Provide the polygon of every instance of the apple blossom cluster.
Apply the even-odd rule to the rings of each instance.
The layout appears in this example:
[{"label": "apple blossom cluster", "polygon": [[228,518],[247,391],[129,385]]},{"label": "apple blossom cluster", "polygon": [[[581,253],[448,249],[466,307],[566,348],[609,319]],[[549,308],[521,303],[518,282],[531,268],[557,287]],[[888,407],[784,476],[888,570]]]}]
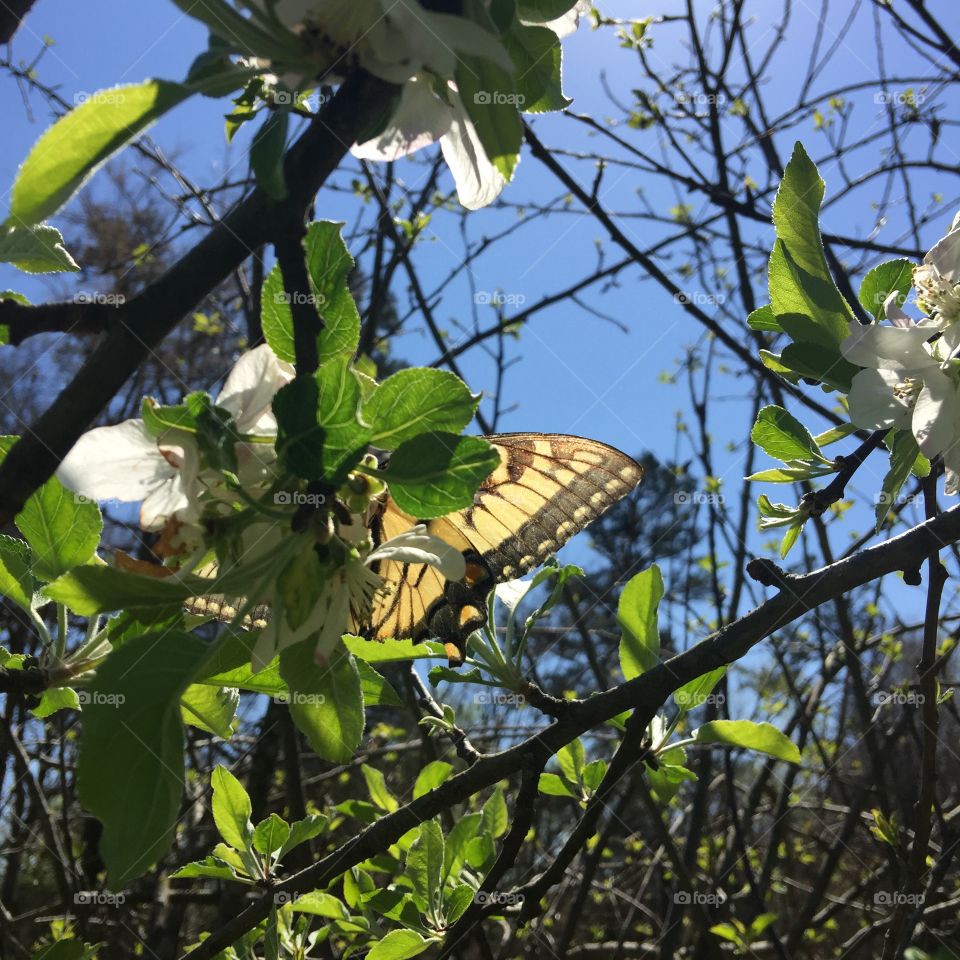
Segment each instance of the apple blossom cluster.
[{"label": "apple blossom cluster", "polygon": [[[376,546],[368,524],[386,493],[385,483],[361,469],[350,472],[341,488],[324,496],[283,470],[275,448],[279,428],[271,406],[278,390],[293,380],[293,366],[278,359],[266,343],[242,355],[226,379],[214,403],[205,393],[190,394],[179,407],[163,407],[145,399],[142,418],[92,430],[81,436],[56,473],[63,486],[88,499],[140,503],[139,523],[143,530],[161,534],[154,550],[168,564],[151,572],[153,576],[189,576],[195,571],[229,569],[229,579],[247,595],[243,612],[266,603],[272,614],[253,647],[252,666],[260,670],[284,648],[313,638],[316,658],[324,661],[345,634],[369,621],[374,600],[386,590],[385,581],[370,567],[381,561],[434,565],[449,580],[460,580],[466,571],[463,554],[419,526]],[[368,455],[360,467],[374,468],[376,459]],[[137,564],[136,573],[148,572],[147,565]]]},{"label": "apple blossom cluster", "polygon": [[853,378],[848,398],[851,421],[858,427],[869,430],[910,429],[922,454],[930,459],[939,455],[945,467],[947,494],[960,493],[960,213],[945,236],[926,255],[922,264],[913,268],[913,285],[916,291],[916,302],[926,315],[915,321],[898,304],[901,294],[894,289],[884,301],[884,314],[888,323],[861,324],[851,320],[848,338],[840,345],[843,358],[863,368]]},{"label": "apple blossom cluster", "polygon": [[[392,111],[381,129],[367,141],[352,147],[355,157],[390,162],[438,141],[456,185],[460,202],[470,210],[485,206],[500,194],[518,162],[522,128],[517,111],[536,113],[563,108],[568,103],[561,91],[559,40],[576,30],[580,16],[592,8],[588,0],[520,0],[515,4],[495,4],[487,0],[464,2],[460,12],[443,12],[416,0],[238,0],[246,16],[229,7],[225,0],[176,0],[184,12],[205,22],[220,44],[226,43],[263,77],[273,105],[305,102],[304,91],[340,82],[352,68],[359,67],[401,89]],[[249,97],[239,99],[249,119]]]}]

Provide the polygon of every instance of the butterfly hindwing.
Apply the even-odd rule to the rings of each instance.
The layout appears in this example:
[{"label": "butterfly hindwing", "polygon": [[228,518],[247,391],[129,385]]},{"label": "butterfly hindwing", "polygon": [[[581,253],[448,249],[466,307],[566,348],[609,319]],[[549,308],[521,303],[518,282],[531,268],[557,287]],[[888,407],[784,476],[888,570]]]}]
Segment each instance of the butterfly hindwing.
[{"label": "butterfly hindwing", "polygon": [[[447,581],[433,566],[382,562],[376,571],[387,581],[388,593],[376,602],[371,621],[361,632],[372,639],[439,637],[454,664],[463,661],[467,636],[486,622],[486,598],[497,582],[517,578],[542,563],[573,536],[641,482],[643,469],[631,458],[607,444],[574,436],[528,433],[514,433],[485,437],[501,454],[501,463],[480,486],[471,508],[425,523],[429,532],[462,551],[467,562],[467,576],[460,582]],[[374,525],[374,538],[380,543],[407,530],[417,522],[388,498]]]}]

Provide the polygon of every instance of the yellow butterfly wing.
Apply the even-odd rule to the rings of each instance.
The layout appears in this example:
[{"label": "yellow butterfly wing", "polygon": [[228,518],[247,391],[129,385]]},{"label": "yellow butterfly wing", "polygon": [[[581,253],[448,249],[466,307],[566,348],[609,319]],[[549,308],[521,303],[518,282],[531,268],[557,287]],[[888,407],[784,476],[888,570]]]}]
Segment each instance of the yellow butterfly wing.
[{"label": "yellow butterfly wing", "polygon": [[[447,581],[433,566],[384,561],[375,568],[387,583],[387,593],[377,599],[369,624],[359,626],[359,633],[372,639],[400,638],[418,640],[435,637],[443,641],[452,664],[464,659],[466,638],[486,622],[486,598],[496,582],[516,578],[542,563],[573,536],[638,485],[644,475],[641,466],[619,450],[597,441],[560,434],[516,433],[485,437],[501,454],[501,463],[478,489],[473,506],[442,518],[426,521],[427,530],[464,553],[468,573],[462,582]],[[373,525],[374,540],[379,543],[406,531],[417,522],[388,498]]]}]

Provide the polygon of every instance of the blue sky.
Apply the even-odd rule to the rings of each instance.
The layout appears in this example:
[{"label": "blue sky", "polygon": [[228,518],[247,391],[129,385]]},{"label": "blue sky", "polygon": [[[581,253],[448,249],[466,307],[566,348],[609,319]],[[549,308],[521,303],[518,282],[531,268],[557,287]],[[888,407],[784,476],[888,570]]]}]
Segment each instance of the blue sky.
[{"label": "blue sky", "polygon": [[[579,433],[605,440],[633,453],[649,449],[662,459],[689,459],[689,450],[675,428],[677,411],[690,411],[685,382],[663,384],[658,374],[671,370],[687,345],[703,341],[703,330],[666,293],[632,267],[602,296],[596,287],[585,295],[589,305],[629,327],[627,334],[569,301],[552,308],[527,325],[511,351],[522,360],[508,374],[506,394],[518,408],[502,419],[500,429]],[[56,40],[39,65],[39,76],[69,101],[103,87],[155,77],[180,79],[206,41],[204,30],[167,0],[131,2],[88,0],[81,14],[70,0],[41,0],[14,43],[15,58],[31,60],[45,34]],[[593,219],[574,209],[531,223],[475,263],[474,284],[480,291],[500,291],[530,303],[591,271],[603,232]],[[195,98],[161,121],[151,134],[197,182],[212,182],[226,169],[243,172],[249,133],[227,149],[221,121],[228,102]],[[576,110],[602,118],[615,113],[599,80],[600,71],[625,101],[640,78],[631,52],[617,49],[610,35],[583,28],[565,46],[566,87]],[[0,113],[4,118],[5,147],[0,158],[0,182],[7,191],[20,161],[50,119],[39,97],[31,96],[32,120],[14,83],[0,83]],[[711,425],[718,473],[733,484],[742,473],[742,453],[725,450],[726,441],[744,439],[748,404],[738,380],[721,376],[716,383]],[[818,23],[820,3],[796,3],[790,45],[782,50],[767,96],[773,107],[791,102]],[[638,192],[661,213],[678,203],[701,203],[630,169],[610,167],[600,195],[608,210],[638,210]],[[429,226],[420,257],[427,279],[439,280],[463,258],[458,219],[439,215]],[[866,18],[813,91],[865,76],[874,60],[872,26]],[[505,196],[510,202],[527,204],[560,196],[563,192],[527,154]],[[861,192],[826,212],[827,228],[853,235],[867,234],[875,225],[869,195]],[[595,144],[575,122],[557,117],[538,118],[535,129],[548,145],[575,151]],[[675,61],[685,59],[677,26],[655,26],[649,58],[668,72]],[[438,320],[449,329],[456,320],[469,324],[473,305],[466,279],[451,287],[438,311]],[[946,195],[941,217],[922,240],[932,245],[951,218],[958,193],[956,183],[921,181],[923,198],[938,191]],[[499,231],[516,219],[516,211],[488,209],[471,216],[466,230],[473,239]],[[359,209],[353,196],[324,192],[317,203],[317,215],[354,223]],[[397,353],[413,362],[432,362],[437,354],[423,332],[411,332],[395,343]],[[852,125],[867,132],[883,118],[870,89],[857,99]],[[464,363],[465,376],[476,390],[492,387],[491,364],[478,353]],[[648,247],[664,229],[625,217],[618,223],[640,248]],[[48,295],[42,281],[29,281],[0,266],[0,287],[11,286],[39,300]],[[752,44],[768,36],[770,4],[753,3]],[[857,486],[869,496],[879,486],[884,464],[877,458],[858,477]],[[810,118],[799,129],[814,158],[825,148]],[[636,15],[637,3],[624,0],[599,4],[612,15]],[[563,163],[589,186],[593,165],[562,156]],[[659,156],[656,133],[628,132],[644,150]],[[749,224],[746,233],[767,247],[772,241],[772,226]],[[856,523],[838,524],[837,543],[842,547],[854,525],[864,531],[868,512],[861,512]],[[885,53],[893,71],[906,50],[900,40],[890,40]],[[943,1],[948,31],[960,31],[960,10]],[[843,7],[823,27],[828,45],[850,5]],[[739,121],[726,117],[723,134],[733,143],[743,134]],[[660,9],[644,4],[644,12],[680,12],[677,0],[664,0]],[[878,238],[893,241],[900,232],[894,215]],[[412,185],[423,172],[419,164],[404,164],[402,171]],[[718,292],[693,281],[690,292],[708,297]],[[782,156],[789,156],[793,134],[777,143]],[[608,263],[620,258],[619,249],[604,243]],[[824,167],[828,196],[837,171]],[[775,499],[789,497],[788,491],[766,489]],[[665,265],[672,272],[683,259],[679,256]],[[904,138],[923,135],[905,127]],[[713,4],[697,3],[706,16]]]}]

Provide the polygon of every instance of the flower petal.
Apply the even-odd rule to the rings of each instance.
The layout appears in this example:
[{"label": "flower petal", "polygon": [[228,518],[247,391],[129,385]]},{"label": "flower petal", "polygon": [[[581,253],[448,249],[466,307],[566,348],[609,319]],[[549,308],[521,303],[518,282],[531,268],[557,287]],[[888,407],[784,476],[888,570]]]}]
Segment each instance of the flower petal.
[{"label": "flower petal", "polygon": [[147,431],[142,420],[132,419],[118,425],[96,428],[82,435],[61,463],[56,476],[67,488],[92,499],[131,502],[143,500],[159,485],[176,475],[176,470],[162,455],[156,441]]},{"label": "flower petal", "polygon": [[467,209],[478,209],[487,205],[497,198],[507,181],[488,158],[476,132],[462,105],[458,100],[449,131],[441,140],[441,148],[446,162],[454,178],[460,202]]},{"label": "flower petal", "polygon": [[960,282],[960,230],[952,230],[929,250],[924,259],[924,263],[931,265],[935,268],[942,278],[950,283]]},{"label": "flower petal", "polygon": [[955,383],[944,374],[932,372],[924,378],[924,383],[913,410],[912,430],[922,453],[929,458],[947,451],[955,444],[960,433],[960,397]]},{"label": "flower petal", "polygon": [[894,389],[900,378],[896,372],[891,370],[865,369],[854,376],[849,394],[850,420],[861,429],[873,430],[891,428],[906,428],[911,423],[911,409],[906,403],[895,396]]},{"label": "flower petal", "polygon": [[428,564],[437,568],[447,580],[457,581],[462,579],[466,572],[466,562],[461,552],[443,540],[426,532],[426,525],[420,524],[408,531],[386,541],[369,554],[366,561],[368,564],[378,560],[386,560],[402,563]]},{"label": "flower petal", "polygon": [[353,147],[351,153],[358,158],[379,161],[392,161],[422,148],[437,140],[449,131],[455,116],[454,110],[434,93],[431,82],[425,78],[416,78],[404,85],[398,107],[386,128],[375,138]]},{"label": "flower petal", "polygon": [[232,414],[241,433],[255,433],[258,426],[269,428],[271,422],[275,433],[276,427],[271,410],[272,399],[278,390],[293,378],[293,371],[285,369],[267,344],[263,344],[241,356],[230,372],[219,394],[216,402]]},{"label": "flower petal", "polygon": [[862,367],[885,368],[897,368],[907,371],[929,368],[936,363],[924,346],[932,331],[924,326],[896,327],[877,324],[862,325],[855,321],[849,321],[849,336],[840,345],[841,352],[847,360]]}]

